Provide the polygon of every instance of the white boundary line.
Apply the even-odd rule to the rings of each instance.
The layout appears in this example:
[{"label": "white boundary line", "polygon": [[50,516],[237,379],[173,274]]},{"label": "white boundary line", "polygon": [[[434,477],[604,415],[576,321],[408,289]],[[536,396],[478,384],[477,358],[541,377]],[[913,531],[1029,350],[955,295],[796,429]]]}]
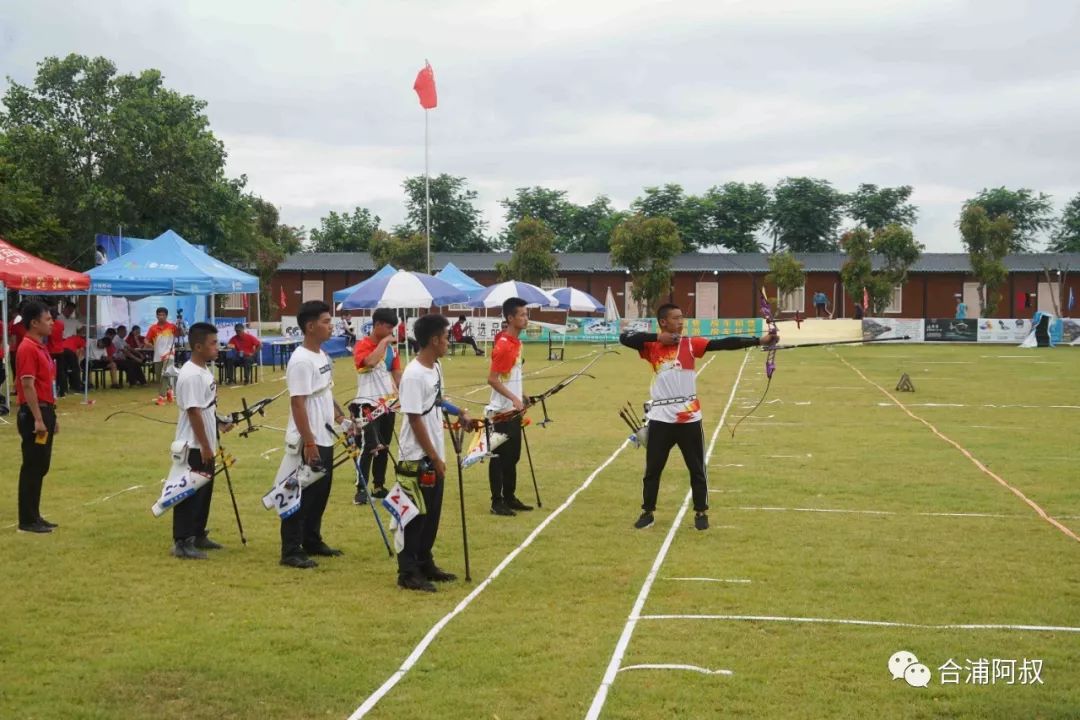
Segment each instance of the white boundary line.
[{"label": "white boundary line", "polygon": [[[693,492],[688,491],[671,527],[640,590],[590,707],[586,715],[586,720],[596,720],[602,711],[606,698],[618,672],[624,655],[637,624],[638,618],[650,592],[653,584],[671,546],[675,535],[689,507]],[[711,439],[705,460],[707,466],[720,431],[724,426],[727,414],[734,400],[737,389],[750,354],[745,353],[726,405]]]},{"label": "white boundary line", "polygon": [[[599,466],[590,474],[582,484],[568,496],[566,500],[536,527],[523,542],[508,554],[475,589],[464,598],[448,613],[433,625],[397,670],[350,715],[348,720],[358,720],[362,718],[376,706],[380,700],[396,686],[419,660],[442,630],[452,619],[464,611],[519,554],[534,541],[549,524],[572,504],[578,495],[590,486],[593,481],[631,442],[627,439]],[[715,355],[702,366],[697,375],[702,374],[716,357]]]},{"label": "white boundary line", "polygon": [[736,615],[720,615],[702,614],[700,615],[643,615],[638,619],[651,621],[670,620],[708,620],[831,624],[861,626],[952,630],[1003,630],[1080,633],[1080,627],[1015,624],[928,624],[852,619],[774,616]]},{"label": "white boundary line", "polygon": [[698,666],[686,664],[639,664],[635,665],[622,667],[619,672],[638,670],[683,670],[696,672],[708,675],[723,675],[730,676],[734,674],[732,670],[724,669],[713,670]]},{"label": "white boundary line", "polygon": [[989,518],[1000,519],[1029,519],[1027,515],[962,512],[905,512],[873,510],[817,508],[758,506],[741,506],[723,509],[746,511],[791,512],[797,512],[831,514],[854,514],[888,516],[902,515],[907,516],[938,517]]},{"label": "white boundary line", "polygon": [[752,582],[751,580],[738,578],[732,579],[723,579],[700,577],[665,577],[661,579],[672,581],[685,581],[708,582],[725,583],[748,584]]},{"label": "white boundary line", "polygon": [[914,413],[884,387],[870,379],[860,370],[849,362],[841,355],[837,354],[838,359],[867,383],[875,387],[893,402],[907,415],[925,426],[935,435],[943,441],[956,449],[982,472],[993,479],[1000,485],[1011,492],[1034,510],[1039,517],[1076,542],[1080,542],[1080,536],[1048,513],[1038,504],[1019,489],[1008,482],[989,468],[964,447],[941,432],[931,423]]}]

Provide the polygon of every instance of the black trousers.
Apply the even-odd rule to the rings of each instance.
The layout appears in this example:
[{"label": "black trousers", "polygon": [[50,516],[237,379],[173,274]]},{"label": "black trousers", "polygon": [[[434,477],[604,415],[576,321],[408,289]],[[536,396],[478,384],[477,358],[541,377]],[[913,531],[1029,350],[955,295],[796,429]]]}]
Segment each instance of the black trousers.
[{"label": "black trousers", "polygon": [[70,389],[76,389],[81,392],[83,383],[81,370],[83,369],[75,353],[69,350],[64,350],[63,352],[52,356],[56,364],[56,381],[58,394],[65,395]]},{"label": "black trousers", "polygon": [[438,477],[434,486],[420,486],[427,512],[414,518],[404,529],[405,543],[403,550],[398,554],[399,575],[422,574],[434,567],[433,548],[440,524],[445,482],[445,478]]},{"label": "black trousers", "polygon": [[643,482],[643,510],[651,512],[655,510],[661,477],[672,448],[678,445],[689,472],[695,511],[702,512],[708,510],[708,493],[703,430],[701,422],[675,424],[651,420],[648,424],[648,436],[646,450],[646,467]]},{"label": "black trousers", "polygon": [[[6,364],[0,360],[0,386],[3,386],[6,379]],[[6,394],[2,394],[3,390],[0,390],[0,406],[6,407],[8,404],[8,398]]]},{"label": "black trousers", "polygon": [[250,384],[252,377],[252,369],[256,360],[255,356],[244,356],[230,352],[226,354],[224,361],[228,381],[235,383],[236,379],[235,369],[239,366],[243,371],[243,383]]},{"label": "black trousers", "polygon": [[[367,484],[374,480],[375,486],[384,486],[389,457],[389,448],[392,441],[395,424],[395,413],[385,413],[363,428],[363,453],[360,460],[360,470]],[[386,447],[377,453],[373,450],[381,444]],[[370,410],[373,406],[363,405],[361,411]]]},{"label": "black trousers", "polygon": [[521,417],[502,423],[496,423],[493,427],[493,431],[503,433],[507,435],[508,440],[493,451],[496,456],[490,459],[489,466],[489,480],[492,502],[503,500],[509,500],[516,497],[517,475],[517,464],[521,458],[522,436]]},{"label": "black trousers", "polygon": [[40,409],[43,421],[48,431],[45,442],[41,445],[37,442],[34,430],[34,418],[27,405],[23,404],[18,411],[16,425],[21,438],[22,464],[20,468],[18,493],[19,525],[32,524],[40,518],[40,502],[44,477],[48,474],[50,468],[56,420],[55,406],[41,404]]},{"label": "black trousers", "polygon": [[321,532],[321,523],[328,501],[332,482],[334,450],[333,446],[318,446],[321,463],[326,469],[326,475],[302,491],[300,508],[291,516],[281,521],[282,557],[304,554],[306,548],[314,549],[323,543]]},{"label": "black trousers", "polygon": [[133,386],[147,383],[141,363],[129,358],[122,358],[115,361],[118,369],[126,375],[129,386]]},{"label": "black trousers", "polygon": [[455,340],[454,343],[459,344],[471,346],[474,352],[478,354],[481,352],[478,347],[475,339],[471,336],[464,336],[459,340]]},{"label": "black trousers", "polygon": [[[188,538],[207,536],[207,525],[213,491],[214,482],[212,478],[206,485],[201,488],[192,496],[184,500],[173,508],[173,534],[174,540],[182,540]],[[188,461],[189,468],[202,471],[213,476],[215,465],[213,456],[200,458],[204,461],[200,464],[195,450],[189,450]]]}]

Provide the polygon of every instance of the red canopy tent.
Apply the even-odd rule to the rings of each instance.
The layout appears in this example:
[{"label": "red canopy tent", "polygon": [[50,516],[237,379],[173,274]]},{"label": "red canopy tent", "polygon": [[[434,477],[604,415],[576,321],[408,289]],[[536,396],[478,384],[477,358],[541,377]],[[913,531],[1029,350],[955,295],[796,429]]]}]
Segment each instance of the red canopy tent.
[{"label": "red canopy tent", "polygon": [[[15,290],[29,294],[82,294],[89,290],[90,278],[84,273],[72,271],[45,261],[10,244],[0,237],[0,299],[2,299],[2,341],[6,363],[9,353],[7,325],[8,311],[7,294],[8,290]],[[4,385],[4,399],[8,399],[10,379]]]}]

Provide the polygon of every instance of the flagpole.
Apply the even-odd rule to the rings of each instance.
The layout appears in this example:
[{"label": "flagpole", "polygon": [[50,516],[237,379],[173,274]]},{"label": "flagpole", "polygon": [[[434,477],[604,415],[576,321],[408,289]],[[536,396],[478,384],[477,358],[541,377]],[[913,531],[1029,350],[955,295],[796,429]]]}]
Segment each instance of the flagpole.
[{"label": "flagpole", "polygon": [[425,233],[426,239],[426,260],[427,274],[431,274],[431,250],[430,231],[431,227],[430,210],[429,166],[429,110],[425,109],[425,199],[426,229]]}]

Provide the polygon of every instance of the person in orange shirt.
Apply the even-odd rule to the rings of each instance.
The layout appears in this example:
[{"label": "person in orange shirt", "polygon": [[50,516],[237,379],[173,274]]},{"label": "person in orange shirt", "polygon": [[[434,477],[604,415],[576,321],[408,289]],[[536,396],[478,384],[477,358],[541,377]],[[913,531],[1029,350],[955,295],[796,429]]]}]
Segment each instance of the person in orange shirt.
[{"label": "person in orange shirt", "polygon": [[633,527],[644,530],[653,524],[661,476],[672,448],[678,446],[689,471],[695,514],[695,529],[708,530],[708,485],[701,407],[696,390],[696,359],[702,358],[707,351],[730,350],[776,343],[776,335],[768,334],[763,337],[729,337],[718,339],[682,336],[684,319],[680,308],[673,304],[663,304],[656,310],[660,333],[623,332],[620,337],[620,343],[637,351],[651,366],[654,374],[646,416],[648,422],[642,512]]},{"label": "person in orange shirt", "polygon": [[[514,410],[520,413],[525,409],[522,375],[522,344],[519,337],[529,323],[526,300],[514,297],[506,300],[501,307],[507,327],[496,336],[492,350],[488,383],[492,389],[486,413],[490,415]],[[533,510],[516,496],[517,464],[520,459],[522,440],[522,416],[518,415],[509,421],[494,424],[493,431],[505,434],[507,438],[489,464],[489,482],[491,493],[491,513],[500,516],[514,516],[517,512]]]},{"label": "person in orange shirt", "polygon": [[159,394],[155,404],[162,405],[173,400],[173,393],[171,379],[165,372],[174,363],[175,341],[179,333],[175,325],[168,321],[168,309],[160,306],[156,311],[157,322],[151,326],[145,338],[145,346],[153,349],[153,360],[154,368],[159,384]]},{"label": "person in orange shirt", "polygon": [[227,343],[233,351],[226,354],[225,363],[228,384],[236,384],[235,372],[238,365],[243,369],[244,385],[250,384],[253,366],[257,360],[257,354],[262,344],[256,336],[247,332],[243,324],[236,324],[235,329],[235,334]]},{"label": "person in orange shirt", "polygon": [[22,321],[26,334],[19,346],[17,362],[18,375],[16,387],[19,409],[16,423],[21,438],[22,462],[19,473],[18,502],[19,511],[18,531],[42,534],[50,533],[57,526],[45,520],[39,512],[43,481],[49,470],[54,437],[59,431],[53,391],[55,364],[45,343],[53,332],[53,316],[44,305],[36,302],[28,302],[21,308]]},{"label": "person in orange shirt", "polygon": [[[400,357],[394,343],[394,328],[399,323],[395,310],[380,307],[373,312],[371,333],[354,345],[354,360],[358,375],[357,396],[349,407],[354,418],[362,417],[374,410],[377,405],[397,395],[402,373]],[[361,505],[369,503],[365,489],[369,481],[373,480],[372,496],[380,499],[386,497],[385,483],[389,452],[395,424],[395,413],[386,412],[364,427],[363,434],[364,439],[363,452],[358,469],[357,488],[353,504]]]}]

